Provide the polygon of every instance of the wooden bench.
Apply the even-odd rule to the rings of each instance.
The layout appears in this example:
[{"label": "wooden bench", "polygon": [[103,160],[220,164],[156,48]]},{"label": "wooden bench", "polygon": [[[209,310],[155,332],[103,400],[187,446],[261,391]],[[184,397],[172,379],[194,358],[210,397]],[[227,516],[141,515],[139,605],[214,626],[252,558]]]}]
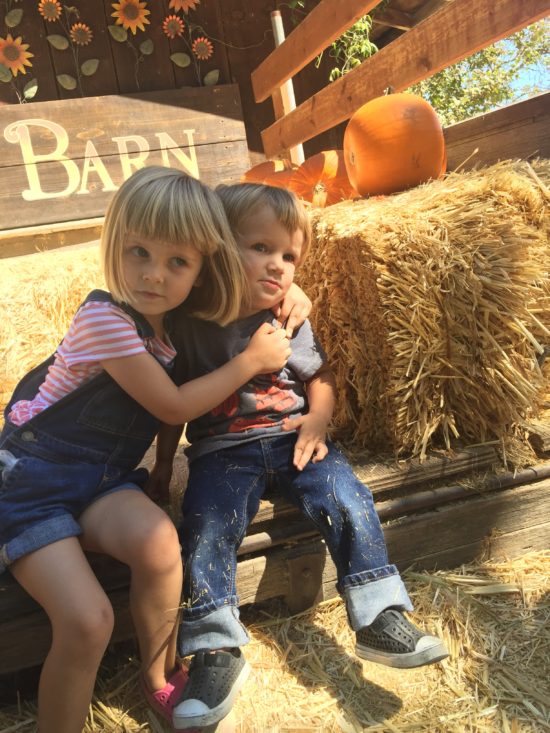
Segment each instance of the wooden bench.
[{"label": "wooden bench", "polygon": [[[513,474],[494,475],[496,455],[491,446],[466,449],[454,456],[432,455],[423,465],[411,460],[397,465],[356,461],[354,467],[358,476],[371,487],[382,522],[391,560],[402,569],[414,564],[419,569],[454,567],[484,554],[492,557],[512,556],[547,547],[550,536],[550,463]],[[299,611],[323,599],[335,596],[336,571],[324,544],[313,525],[294,508],[278,497],[264,498],[238,553],[237,582],[241,605],[283,596],[291,612]],[[50,633],[47,616],[7,572],[0,576],[0,676],[41,663],[49,649]],[[134,636],[128,599],[129,572],[127,567],[107,557],[94,555],[91,562],[115,609],[116,623],[113,640],[118,641]],[[180,457],[178,491],[185,472],[184,459]],[[469,480],[457,483],[466,474]]]}]

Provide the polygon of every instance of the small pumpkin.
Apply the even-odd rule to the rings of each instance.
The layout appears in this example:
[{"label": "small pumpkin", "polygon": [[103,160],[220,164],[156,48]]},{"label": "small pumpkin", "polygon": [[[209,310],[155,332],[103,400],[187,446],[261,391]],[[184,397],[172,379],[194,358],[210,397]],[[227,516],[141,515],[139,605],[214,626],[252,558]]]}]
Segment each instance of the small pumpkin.
[{"label": "small pumpkin", "polygon": [[287,160],[278,160],[268,160],[258,164],[246,171],[241,178],[241,182],[251,182],[287,188],[294,171],[299,167]]},{"label": "small pumpkin", "polygon": [[428,102],[419,96],[407,93],[397,93],[376,98],[366,103],[355,112],[349,121],[345,131],[343,144],[346,169],[351,183],[362,196],[388,194],[404,190],[439,177],[445,172],[446,154],[443,130],[436,112]]},{"label": "small pumpkin", "polygon": [[311,203],[315,206],[322,207],[329,206],[343,200],[349,199],[357,196],[357,192],[351,186],[346,169],[343,150],[327,150],[312,156],[304,161],[293,174],[288,187],[302,199]]}]

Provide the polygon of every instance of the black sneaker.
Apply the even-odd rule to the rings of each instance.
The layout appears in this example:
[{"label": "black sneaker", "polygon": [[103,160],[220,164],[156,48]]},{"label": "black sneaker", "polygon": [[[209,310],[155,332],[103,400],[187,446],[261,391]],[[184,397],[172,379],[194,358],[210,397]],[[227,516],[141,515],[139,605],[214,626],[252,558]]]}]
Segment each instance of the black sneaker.
[{"label": "black sneaker", "polygon": [[201,651],[194,655],[189,668],[189,680],[178,703],[173,708],[173,725],[178,730],[189,728],[209,726],[222,720],[231,710],[234,700],[249,674],[250,668],[239,648],[213,652]]},{"label": "black sneaker", "polygon": [[448,656],[448,651],[441,640],[420,630],[407,620],[401,611],[389,608],[379,614],[371,625],[364,627],[356,632],[356,652],[359,657],[383,665],[399,668],[413,668],[433,663],[441,660]]}]

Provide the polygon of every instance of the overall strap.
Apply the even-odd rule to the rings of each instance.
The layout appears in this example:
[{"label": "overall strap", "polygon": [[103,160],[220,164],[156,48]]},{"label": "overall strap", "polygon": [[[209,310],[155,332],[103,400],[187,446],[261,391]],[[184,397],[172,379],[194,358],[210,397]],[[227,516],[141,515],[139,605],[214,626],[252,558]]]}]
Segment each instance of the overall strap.
[{"label": "overall strap", "polygon": [[108,302],[114,304],[129,315],[133,320],[136,326],[138,334],[142,339],[155,337],[154,330],[143,315],[126,303],[119,302],[115,301],[112,295],[107,291],[96,289],[89,293],[85,300],[79,307],[80,308],[85,304],[89,302]]}]

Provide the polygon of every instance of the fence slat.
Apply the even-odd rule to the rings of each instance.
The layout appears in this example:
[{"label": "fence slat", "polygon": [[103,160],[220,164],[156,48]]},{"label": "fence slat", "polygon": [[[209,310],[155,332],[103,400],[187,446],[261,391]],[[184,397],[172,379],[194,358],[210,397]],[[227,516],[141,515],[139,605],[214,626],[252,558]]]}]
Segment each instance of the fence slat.
[{"label": "fence slat", "polygon": [[489,45],[546,16],[550,11],[550,0],[462,0],[445,7],[384,48],[351,72],[323,89],[262,132],[262,139],[266,156],[273,157],[281,150],[305,141],[348,119],[360,105],[382,94],[389,85],[396,91],[401,91]]},{"label": "fence slat", "polygon": [[277,47],[251,74],[251,79],[256,102],[262,102],[286,81],[296,74],[344,32],[359,18],[378,4],[379,0],[322,0],[292,32],[281,46]]}]

